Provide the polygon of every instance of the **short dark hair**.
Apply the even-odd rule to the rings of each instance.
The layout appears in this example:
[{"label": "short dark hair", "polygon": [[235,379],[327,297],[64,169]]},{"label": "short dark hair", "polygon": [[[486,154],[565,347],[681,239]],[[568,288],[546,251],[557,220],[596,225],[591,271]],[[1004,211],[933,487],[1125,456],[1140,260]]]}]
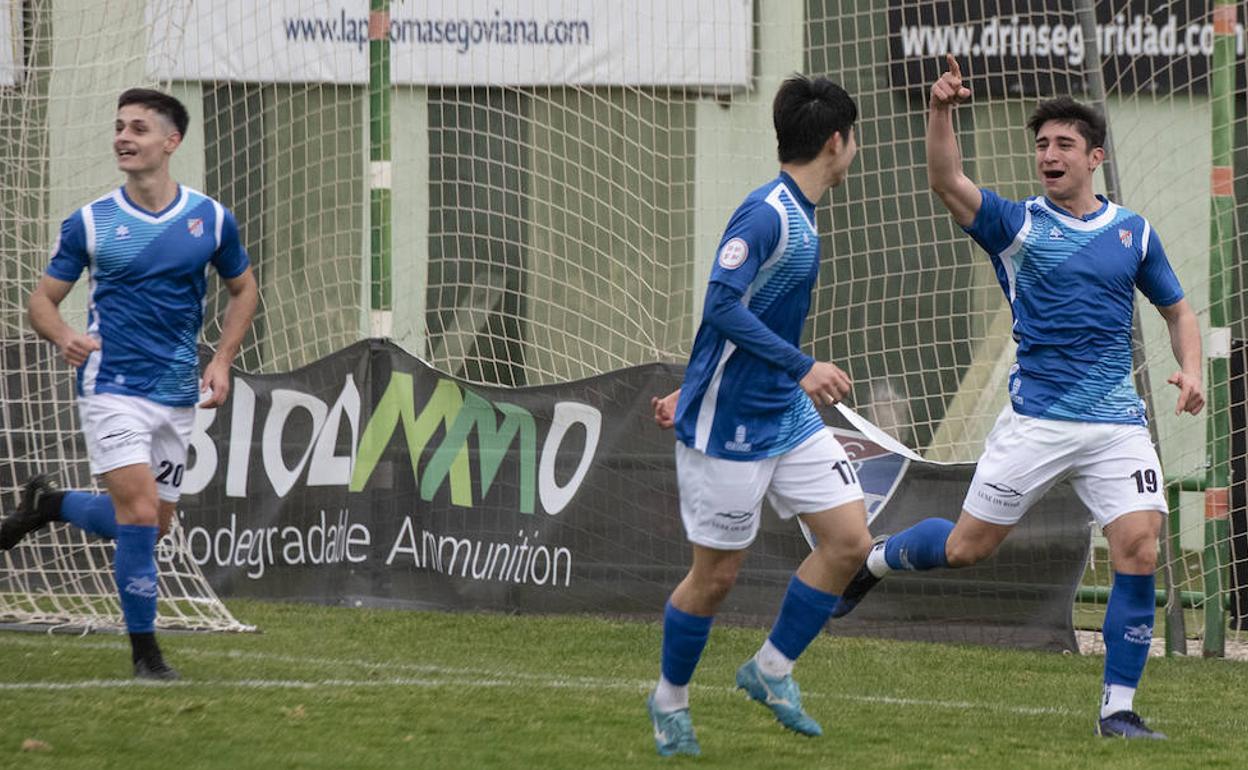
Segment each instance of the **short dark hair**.
[{"label": "short dark hair", "polygon": [[1044,124],[1050,121],[1070,124],[1086,139],[1089,151],[1098,147],[1103,148],[1106,140],[1107,130],[1106,121],[1100,112],[1067,96],[1063,96],[1040,103],[1026,125],[1037,135]]},{"label": "short dark hair", "polygon": [[840,133],[847,142],[858,114],[855,102],[843,88],[824,76],[812,78],[795,73],[782,83],[773,102],[773,121],[777,137],[779,162],[784,163],[805,163],[814,159],[834,132]]},{"label": "short dark hair", "polygon": [[178,133],[185,137],[189,124],[189,115],[185,106],[176,98],[168,94],[151,89],[139,88],[134,88],[124,91],[119,97],[117,106],[118,110],[128,105],[137,104],[145,107],[163,116],[171,121]]}]

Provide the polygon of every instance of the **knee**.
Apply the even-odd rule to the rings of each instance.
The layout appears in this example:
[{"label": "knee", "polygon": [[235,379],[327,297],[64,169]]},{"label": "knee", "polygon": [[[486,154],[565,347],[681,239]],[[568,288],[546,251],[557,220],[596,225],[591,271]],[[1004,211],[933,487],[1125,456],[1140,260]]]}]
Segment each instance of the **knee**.
[{"label": "knee", "polygon": [[736,582],[740,564],[734,561],[716,565],[713,569],[705,571],[701,576],[701,589],[708,597],[719,600],[727,596]]},{"label": "knee", "polygon": [[819,553],[825,564],[832,565],[841,565],[848,564],[856,567],[866,560],[872,546],[872,540],[870,534],[864,527],[860,533],[848,534],[819,541],[815,552]]},{"label": "knee", "polygon": [[116,508],[117,523],[126,525],[152,527],[158,527],[160,524],[159,507],[155,502],[142,499],[135,499],[125,506]]},{"label": "knee", "polygon": [[1114,555],[1118,570],[1138,574],[1152,573],[1156,570],[1158,543],[1156,533],[1143,532],[1123,540],[1119,544],[1118,553]]}]

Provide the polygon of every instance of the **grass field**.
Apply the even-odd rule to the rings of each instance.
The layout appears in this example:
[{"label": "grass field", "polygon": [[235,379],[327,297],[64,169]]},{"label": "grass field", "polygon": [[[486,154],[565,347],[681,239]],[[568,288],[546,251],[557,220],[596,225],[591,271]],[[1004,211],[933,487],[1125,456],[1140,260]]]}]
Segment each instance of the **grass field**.
[{"label": "grass field", "polygon": [[1239,768],[1248,765],[1248,664],[1220,660],[1152,659],[1136,706],[1172,740],[1160,743],[1109,741],[1092,735],[1102,660],[1094,657],[824,637],[814,643],[796,670],[808,709],[825,727],[825,737],[809,740],[786,732],[731,685],[736,666],[756,649],[765,634],[761,629],[716,627],[692,688],[693,714],[704,753],[698,760],[657,758],[642,701],[657,672],[659,626],[598,618],[479,615],[358,610],[234,601],[229,605],[239,618],[262,627],[261,635],[165,635],[166,654],[188,679],[177,684],[137,684],[128,677],[128,647],[121,636],[71,636],[0,632],[0,767],[41,768],[585,768],[683,766],[779,768],[853,767],[872,768]]}]

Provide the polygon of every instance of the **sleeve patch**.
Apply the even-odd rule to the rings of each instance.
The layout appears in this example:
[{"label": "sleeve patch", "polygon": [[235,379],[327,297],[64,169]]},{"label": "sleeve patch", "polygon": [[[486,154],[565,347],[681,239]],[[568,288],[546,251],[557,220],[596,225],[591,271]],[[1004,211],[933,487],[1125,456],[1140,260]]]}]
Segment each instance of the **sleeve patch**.
[{"label": "sleeve patch", "polygon": [[746,260],[748,256],[748,244],[742,238],[732,238],[721,247],[718,258],[719,265],[724,269],[733,270],[741,266]]}]

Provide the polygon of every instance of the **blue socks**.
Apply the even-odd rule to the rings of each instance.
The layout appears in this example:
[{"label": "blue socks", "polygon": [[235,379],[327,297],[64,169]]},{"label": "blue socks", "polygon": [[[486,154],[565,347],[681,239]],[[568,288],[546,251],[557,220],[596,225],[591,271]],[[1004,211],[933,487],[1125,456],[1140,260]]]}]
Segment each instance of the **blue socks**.
[{"label": "blue socks", "polygon": [[153,526],[119,525],[116,530],[115,574],[122,609],[128,631],[132,633],[154,633],[157,610],[158,583],[155,550],[158,528]]},{"label": "blue socks", "polygon": [[697,616],[686,613],[673,606],[670,601],[665,605],[661,666],[662,675],[671,684],[684,687],[689,682],[706,644],[714,618],[710,616]]},{"label": "blue socks", "polygon": [[1137,687],[1147,660],[1153,630],[1155,611],[1155,575],[1129,575],[1116,572],[1103,626],[1103,634],[1106,650],[1104,681],[1108,685],[1119,685],[1133,688]]},{"label": "blue socks", "polygon": [[955,523],[942,518],[928,518],[909,528],[892,536],[886,541],[884,555],[889,568],[896,570],[919,571],[948,566],[946,554],[946,544]]},{"label": "blue socks", "polygon": [[61,520],[72,524],[88,533],[107,539],[117,539],[117,527],[113,505],[110,497],[106,494],[94,494],[78,491],[70,491],[65,493],[61,503],[59,515]]},{"label": "blue socks", "polygon": [[794,575],[790,581],[778,616],[769,637],[772,645],[790,660],[796,660],[823,628],[840,597],[811,587]]}]

